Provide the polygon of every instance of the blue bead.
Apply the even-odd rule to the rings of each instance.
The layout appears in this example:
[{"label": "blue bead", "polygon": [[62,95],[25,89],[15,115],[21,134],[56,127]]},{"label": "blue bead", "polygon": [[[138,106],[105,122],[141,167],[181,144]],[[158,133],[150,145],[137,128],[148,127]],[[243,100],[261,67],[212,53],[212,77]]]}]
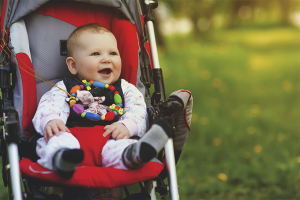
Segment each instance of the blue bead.
[{"label": "blue bead", "polygon": [[101,115],[89,112],[87,112],[85,116],[87,118],[94,120],[100,121],[101,119]]},{"label": "blue bead", "polygon": [[114,115],[117,116],[118,115],[117,111],[112,111],[116,114]]},{"label": "blue bead", "polygon": [[100,87],[105,88],[105,84],[101,82],[97,81],[94,81],[93,86],[96,87]]},{"label": "blue bead", "polygon": [[76,97],[76,95],[77,94],[73,93],[70,95]]}]

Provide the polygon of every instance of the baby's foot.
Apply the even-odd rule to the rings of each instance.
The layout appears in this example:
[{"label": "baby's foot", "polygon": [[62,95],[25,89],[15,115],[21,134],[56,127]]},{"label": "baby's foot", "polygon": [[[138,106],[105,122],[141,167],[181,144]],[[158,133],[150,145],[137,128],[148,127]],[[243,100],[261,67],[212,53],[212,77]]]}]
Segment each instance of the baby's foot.
[{"label": "baby's foot", "polygon": [[122,157],[123,162],[126,167],[130,169],[134,169],[142,167],[143,165],[155,157],[157,154],[164,146],[167,141],[171,136],[172,131],[171,127],[168,123],[168,122],[162,119],[157,119],[152,126],[144,136],[137,142],[127,147],[124,151]]},{"label": "baby's foot", "polygon": [[80,149],[71,149],[63,148],[65,149],[61,149],[56,152],[53,157],[53,163],[54,171],[57,172],[59,176],[65,179],[70,179],[73,175],[77,166],[83,161],[84,156],[84,152]]}]

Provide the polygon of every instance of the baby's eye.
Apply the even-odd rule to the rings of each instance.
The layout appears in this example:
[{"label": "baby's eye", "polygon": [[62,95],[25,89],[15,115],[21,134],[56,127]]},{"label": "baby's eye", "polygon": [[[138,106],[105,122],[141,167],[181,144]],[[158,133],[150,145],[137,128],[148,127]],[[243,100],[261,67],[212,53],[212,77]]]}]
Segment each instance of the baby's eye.
[{"label": "baby's eye", "polygon": [[91,55],[95,56],[100,55],[98,52],[95,52]]},{"label": "baby's eye", "polygon": [[110,55],[117,55],[117,53],[115,52],[111,52]]}]

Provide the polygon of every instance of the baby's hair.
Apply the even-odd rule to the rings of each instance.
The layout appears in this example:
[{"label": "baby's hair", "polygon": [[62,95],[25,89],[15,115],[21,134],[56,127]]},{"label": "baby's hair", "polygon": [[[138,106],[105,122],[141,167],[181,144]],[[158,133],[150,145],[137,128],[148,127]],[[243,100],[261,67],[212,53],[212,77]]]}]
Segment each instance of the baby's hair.
[{"label": "baby's hair", "polygon": [[67,50],[68,56],[73,56],[73,50],[76,45],[77,39],[77,38],[85,32],[87,32],[95,34],[100,34],[106,32],[112,33],[111,32],[99,24],[95,23],[91,23],[89,24],[88,24],[81,26],[78,27],[72,32],[67,41]]}]

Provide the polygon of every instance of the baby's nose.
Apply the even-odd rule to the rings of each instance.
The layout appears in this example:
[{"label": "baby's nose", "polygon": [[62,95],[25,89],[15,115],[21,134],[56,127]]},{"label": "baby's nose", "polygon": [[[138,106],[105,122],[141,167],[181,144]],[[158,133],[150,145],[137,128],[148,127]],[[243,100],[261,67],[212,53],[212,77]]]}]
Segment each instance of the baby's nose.
[{"label": "baby's nose", "polygon": [[111,62],[111,60],[109,56],[105,55],[104,55],[101,61],[103,63],[107,63]]}]

